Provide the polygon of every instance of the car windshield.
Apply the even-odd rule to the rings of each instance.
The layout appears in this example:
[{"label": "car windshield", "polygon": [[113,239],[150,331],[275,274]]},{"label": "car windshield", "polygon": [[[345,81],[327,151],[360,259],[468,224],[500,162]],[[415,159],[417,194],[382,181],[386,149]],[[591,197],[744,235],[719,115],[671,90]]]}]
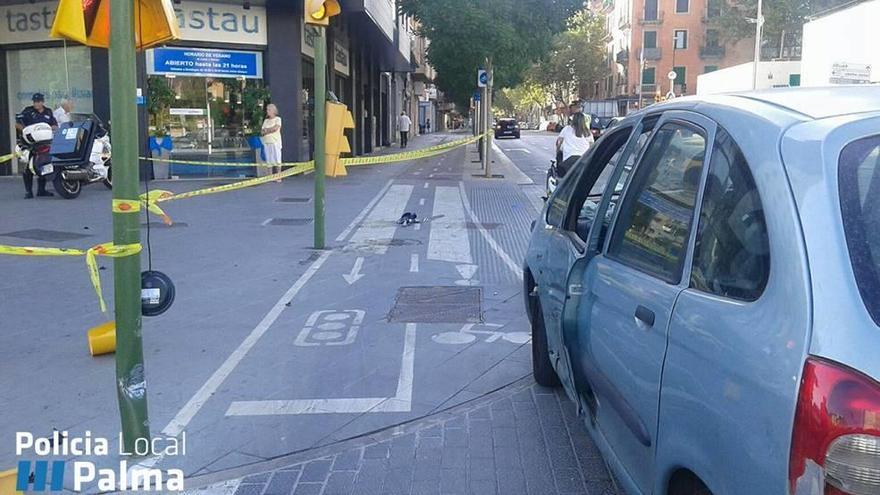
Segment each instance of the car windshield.
[{"label": "car windshield", "polygon": [[841,154],[839,166],[841,207],[844,226],[854,274],[864,303],[876,324],[880,325],[880,134],[856,141],[846,146]]}]

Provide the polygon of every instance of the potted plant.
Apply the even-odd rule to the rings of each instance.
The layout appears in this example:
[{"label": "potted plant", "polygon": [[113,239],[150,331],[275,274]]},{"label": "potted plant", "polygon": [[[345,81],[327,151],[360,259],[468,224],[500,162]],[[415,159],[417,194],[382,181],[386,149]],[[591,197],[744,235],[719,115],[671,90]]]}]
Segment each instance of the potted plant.
[{"label": "potted plant", "polygon": [[[150,121],[150,128],[149,147],[151,154],[154,158],[168,158],[173,148],[173,143],[171,137],[168,133],[168,112],[176,98],[176,94],[164,77],[153,76],[147,80],[147,108]],[[153,161],[154,178],[170,178],[168,160]]]}]

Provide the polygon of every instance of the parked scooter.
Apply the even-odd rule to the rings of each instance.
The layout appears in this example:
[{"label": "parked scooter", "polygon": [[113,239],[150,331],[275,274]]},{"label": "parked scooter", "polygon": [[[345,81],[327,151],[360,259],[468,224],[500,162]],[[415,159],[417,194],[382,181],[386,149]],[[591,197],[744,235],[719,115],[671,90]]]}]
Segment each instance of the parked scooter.
[{"label": "parked scooter", "polygon": [[74,120],[57,130],[52,141],[50,153],[52,157],[51,164],[54,170],[53,186],[60,196],[66,199],[73,199],[79,196],[83,186],[99,182],[103,183],[107,188],[112,188],[112,180],[109,133],[97,116],[89,115],[86,116],[75,116]]}]

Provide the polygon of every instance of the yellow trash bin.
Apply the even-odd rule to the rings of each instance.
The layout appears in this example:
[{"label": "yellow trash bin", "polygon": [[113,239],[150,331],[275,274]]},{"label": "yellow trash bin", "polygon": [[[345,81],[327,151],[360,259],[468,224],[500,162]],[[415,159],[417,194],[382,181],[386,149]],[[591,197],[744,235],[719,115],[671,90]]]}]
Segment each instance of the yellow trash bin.
[{"label": "yellow trash bin", "polygon": [[116,332],[115,321],[109,321],[109,322],[93,328],[88,331],[88,339],[89,349],[92,356],[96,356],[115,352],[116,342]]},{"label": "yellow trash bin", "polygon": [[0,495],[21,495],[23,492],[16,491],[17,473],[17,469],[8,470],[0,472]]}]

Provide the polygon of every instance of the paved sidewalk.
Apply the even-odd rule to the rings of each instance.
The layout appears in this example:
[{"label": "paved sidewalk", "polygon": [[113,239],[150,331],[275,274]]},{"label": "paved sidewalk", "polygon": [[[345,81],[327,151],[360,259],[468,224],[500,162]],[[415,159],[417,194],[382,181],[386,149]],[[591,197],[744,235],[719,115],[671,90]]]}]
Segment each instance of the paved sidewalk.
[{"label": "paved sidewalk", "polygon": [[444,494],[505,495],[528,494],[542,495],[561,494],[611,495],[617,493],[598,451],[591,442],[580,418],[576,418],[573,405],[561,391],[543,388],[528,379],[487,396],[425,419],[314,451],[241,468],[228,472],[240,477],[217,482],[226,473],[217,473],[209,478],[190,480],[190,484],[208,482],[212,485],[187,492],[192,495],[325,495]]}]

